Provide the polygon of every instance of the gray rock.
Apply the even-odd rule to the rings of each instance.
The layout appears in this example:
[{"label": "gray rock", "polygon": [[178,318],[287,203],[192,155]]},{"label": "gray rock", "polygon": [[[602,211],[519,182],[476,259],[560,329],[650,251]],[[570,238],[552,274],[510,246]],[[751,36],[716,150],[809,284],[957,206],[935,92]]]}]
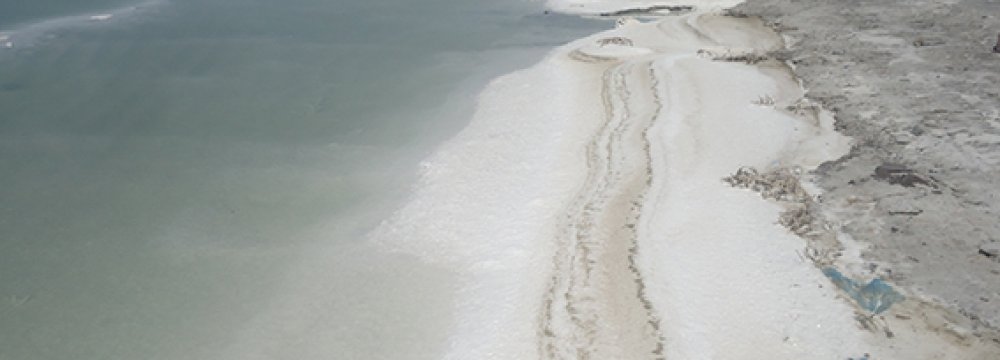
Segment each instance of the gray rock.
[{"label": "gray rock", "polygon": [[991,242],[983,245],[979,247],[979,254],[992,258],[997,258],[1000,254],[1000,243],[995,242]]}]

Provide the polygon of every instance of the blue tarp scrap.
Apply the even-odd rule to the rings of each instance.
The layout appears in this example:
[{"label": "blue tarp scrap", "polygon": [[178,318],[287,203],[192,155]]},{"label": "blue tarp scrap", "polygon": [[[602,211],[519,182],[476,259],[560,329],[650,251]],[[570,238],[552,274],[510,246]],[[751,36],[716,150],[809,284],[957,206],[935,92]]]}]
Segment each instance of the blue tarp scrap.
[{"label": "blue tarp scrap", "polygon": [[878,314],[883,312],[891,307],[895,303],[903,300],[904,296],[893,289],[890,285],[878,278],[872,280],[867,284],[862,286],[856,281],[845,276],[839,271],[832,267],[826,267],[821,271],[829,278],[861,307],[874,314]]}]

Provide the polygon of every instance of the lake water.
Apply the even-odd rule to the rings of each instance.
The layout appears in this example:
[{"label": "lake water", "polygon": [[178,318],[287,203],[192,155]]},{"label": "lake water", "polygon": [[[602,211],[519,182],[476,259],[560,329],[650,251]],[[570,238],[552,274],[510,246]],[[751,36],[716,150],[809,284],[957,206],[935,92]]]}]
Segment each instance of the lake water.
[{"label": "lake water", "polygon": [[[427,265],[408,255],[380,253],[364,236],[406,199],[419,161],[468,122],[478,90],[492,77],[533,64],[553,46],[607,27],[608,23],[542,14],[541,2],[472,0],[376,1],[306,0],[174,0],[137,3],[113,0],[0,0],[0,33],[12,44],[0,48],[0,359],[433,359],[445,350],[452,320],[453,272]],[[103,22],[89,17],[100,14],[114,15]]]}]

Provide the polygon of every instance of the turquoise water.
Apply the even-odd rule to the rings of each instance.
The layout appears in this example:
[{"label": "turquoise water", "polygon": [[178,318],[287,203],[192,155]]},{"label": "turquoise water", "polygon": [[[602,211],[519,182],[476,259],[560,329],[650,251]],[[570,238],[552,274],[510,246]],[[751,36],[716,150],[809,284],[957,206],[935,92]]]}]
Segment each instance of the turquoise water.
[{"label": "turquoise water", "polygon": [[[418,162],[468,121],[476,93],[491,77],[530,65],[553,46],[603,28],[607,24],[541,14],[540,3],[475,0],[376,1],[296,0],[178,0],[132,4],[122,1],[0,0],[0,31],[14,40],[13,47],[0,52],[0,359],[314,359],[438,358],[446,345],[450,323],[453,274],[404,255],[379,253],[364,241],[364,235],[405,199]],[[87,16],[112,12],[116,15],[106,22],[88,21]]]}]

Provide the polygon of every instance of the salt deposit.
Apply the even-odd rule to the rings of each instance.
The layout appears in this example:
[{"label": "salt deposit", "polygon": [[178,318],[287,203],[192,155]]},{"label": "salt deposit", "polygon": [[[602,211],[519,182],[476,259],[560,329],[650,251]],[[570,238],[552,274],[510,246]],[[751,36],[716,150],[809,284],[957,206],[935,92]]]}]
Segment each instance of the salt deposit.
[{"label": "salt deposit", "polygon": [[[618,27],[559,47],[537,66],[495,80],[482,95],[472,124],[424,163],[423,179],[411,201],[373,234],[372,240],[387,250],[417,255],[430,263],[445,265],[465,275],[460,285],[458,310],[448,358],[453,359],[762,359],[849,358],[871,353],[888,358],[905,358],[923,350],[900,349],[859,328],[855,309],[801,252],[807,243],[776,222],[783,208],[749,191],[731,187],[721,180],[741,167],[811,169],[848,151],[849,141],[832,130],[832,118],[826,113],[797,114],[783,109],[802,103],[803,91],[785,63],[769,60],[766,54],[783,46],[782,39],[757,20],[722,16],[716,10],[739,2],[722,0],[697,3],[689,14],[664,17],[647,22],[619,18]],[[637,12],[647,17],[687,4],[669,1],[556,1],[549,2],[552,10],[591,16]]]},{"label": "salt deposit", "polygon": [[748,192],[727,187],[720,179],[744,165],[764,167],[777,163],[816,166],[815,159],[829,156],[822,147],[841,145],[830,129],[753,102],[765,94],[778,103],[792,103],[801,95],[794,80],[744,63],[715,61],[697,54],[704,47],[769,50],[780,46],[780,40],[753,21],[697,13],[649,23],[622,20],[621,27],[562,46],[535,67],[497,79],[481,96],[473,123],[425,162],[423,178],[411,201],[375,232],[371,239],[386,249],[420,256],[427,262],[446,265],[466,275],[459,291],[458,313],[449,358],[697,358],[841,356],[863,347],[848,305],[837,299],[834,288],[817,286],[825,281],[821,273],[796,255],[803,242],[776,224],[779,208]]}]

